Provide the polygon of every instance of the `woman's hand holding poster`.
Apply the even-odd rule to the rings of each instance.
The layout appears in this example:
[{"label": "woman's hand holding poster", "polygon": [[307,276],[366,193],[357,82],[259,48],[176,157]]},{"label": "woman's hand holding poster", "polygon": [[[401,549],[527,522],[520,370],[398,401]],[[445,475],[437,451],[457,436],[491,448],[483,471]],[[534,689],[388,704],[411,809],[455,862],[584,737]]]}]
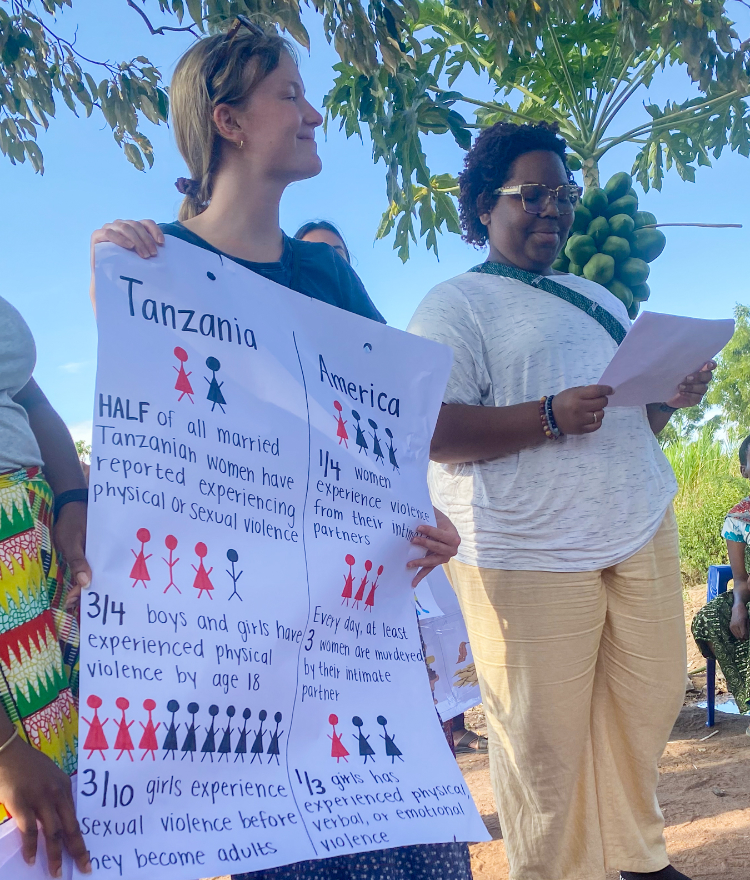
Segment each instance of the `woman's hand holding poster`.
[{"label": "woman's hand holding poster", "polygon": [[406,562],[422,552],[409,543],[418,525],[433,519],[425,480],[429,443],[451,362],[448,349],[296,294],[209,252],[170,238],[157,259],[146,261],[111,245],[97,248],[99,351],[90,488],[89,554],[96,578],[83,600],[79,815],[96,876],[180,880],[270,867],[301,860],[424,842],[488,839],[485,830],[442,734],[431,696]]}]

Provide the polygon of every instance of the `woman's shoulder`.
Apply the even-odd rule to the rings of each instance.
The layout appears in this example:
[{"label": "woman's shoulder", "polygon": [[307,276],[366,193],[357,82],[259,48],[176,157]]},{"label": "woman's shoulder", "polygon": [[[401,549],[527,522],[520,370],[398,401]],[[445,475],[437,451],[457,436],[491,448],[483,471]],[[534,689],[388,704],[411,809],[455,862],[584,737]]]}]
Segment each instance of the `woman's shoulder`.
[{"label": "woman's shoulder", "polygon": [[305,288],[302,292],[312,296],[330,301],[329,296],[321,297],[320,293],[327,293],[333,296],[334,304],[347,311],[384,323],[386,321],[372,302],[361,280],[355,271],[330,245],[320,242],[310,242],[293,239],[288,240],[298,262],[301,287]]}]

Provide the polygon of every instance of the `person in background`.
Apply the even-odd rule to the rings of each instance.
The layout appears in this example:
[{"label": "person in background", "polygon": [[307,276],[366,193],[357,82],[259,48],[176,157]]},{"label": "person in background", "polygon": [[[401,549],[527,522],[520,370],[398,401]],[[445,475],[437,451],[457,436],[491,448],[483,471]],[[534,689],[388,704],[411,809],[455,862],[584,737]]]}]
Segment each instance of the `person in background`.
[{"label": "person in background", "polygon": [[294,236],[296,240],[329,244],[347,263],[351,264],[351,258],[350,253],[341,233],[334,224],[324,220],[318,220],[305,223],[298,229]]},{"label": "person in background", "polygon": [[[692,634],[703,656],[718,662],[741,713],[750,712],[750,621],[748,607],[750,600],[750,586],[746,560],[747,548],[750,543],[750,496],[746,496],[727,513],[721,534],[726,541],[729,561],[732,570],[733,588],[718,596],[702,608],[696,615],[692,623]],[[740,472],[743,479],[750,479],[750,435],[742,441],[739,450]]]},{"label": "person in background", "polygon": [[[2,876],[22,880],[25,866],[36,862],[39,828],[45,840],[49,876],[60,876],[64,848],[85,874],[92,868],[76,817],[70,777],[77,771],[77,742],[78,626],[75,611],[81,588],[89,585],[91,572],[85,558],[87,490],[84,477],[70,433],[32,377],[36,356],[35,342],[25,320],[10,303],[0,296],[0,853]],[[12,815],[21,837],[20,858],[13,835],[4,833]]]},{"label": "person in background", "polygon": [[606,871],[620,870],[622,880],[686,880],[669,862],[657,799],[658,763],[685,696],[686,649],[677,529],[671,502],[678,485],[656,438],[676,408],[696,405],[706,391],[715,363],[684,379],[671,400],[642,407],[606,408],[614,389],[597,383],[630,325],[624,305],[604,287],[574,275],[555,273],[551,266],[567,239],[580,193],[566,163],[566,145],[552,126],[499,123],[484,130],[468,153],[459,180],[459,207],[466,242],[489,247],[488,261],[434,288],[418,307],[408,330],[453,348],[453,366],[431,447],[430,483],[434,502],[456,523],[463,543],[448,569],[466,621],[488,725],[491,778],[513,880],[605,880]]},{"label": "person in background", "polygon": [[[155,256],[168,235],[216,253],[283,286],[372,320],[384,322],[352,268],[328,244],[290,239],[279,226],[279,203],[288,184],[317,175],[321,169],[314,132],[322,123],[322,116],[309,104],[292,49],[276,32],[266,32],[241,15],[227,32],[200,39],[191,46],[177,64],[170,89],[172,121],[177,143],[192,177],[178,180],[178,189],[185,195],[178,221],[157,226],[153,221],[114,221],[92,234],[92,261],[94,244],[108,241],[133,250],[144,259]],[[443,880],[471,880],[471,868],[467,844],[452,843],[402,847],[341,856],[238,875],[243,880],[319,880],[400,880],[439,877]],[[421,526],[412,542],[428,551],[425,556],[406,564],[417,571],[413,584],[455,554],[460,538],[448,518],[436,510],[437,527]]]}]

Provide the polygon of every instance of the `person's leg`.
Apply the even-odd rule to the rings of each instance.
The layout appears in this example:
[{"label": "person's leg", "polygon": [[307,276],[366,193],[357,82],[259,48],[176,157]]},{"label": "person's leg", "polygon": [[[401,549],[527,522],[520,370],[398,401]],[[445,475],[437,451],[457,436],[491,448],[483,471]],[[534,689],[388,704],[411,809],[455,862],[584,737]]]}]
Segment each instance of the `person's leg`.
[{"label": "person's leg", "polygon": [[511,880],[604,880],[605,874],[598,818],[590,732],[590,702],[601,630],[605,615],[605,598],[599,572],[576,574],[482,569],[451,561],[451,579],[459,597],[473,651],[488,725],[491,779],[509,860]]},{"label": "person's leg", "polygon": [[607,596],[607,616],[603,632],[592,705],[592,733],[600,820],[607,870],[647,873],[661,871],[669,863],[663,833],[664,820],[657,802],[658,763],[684,699],[684,673],[686,662],[686,640],[676,524],[671,507],[654,539],[630,559],[601,573]]}]

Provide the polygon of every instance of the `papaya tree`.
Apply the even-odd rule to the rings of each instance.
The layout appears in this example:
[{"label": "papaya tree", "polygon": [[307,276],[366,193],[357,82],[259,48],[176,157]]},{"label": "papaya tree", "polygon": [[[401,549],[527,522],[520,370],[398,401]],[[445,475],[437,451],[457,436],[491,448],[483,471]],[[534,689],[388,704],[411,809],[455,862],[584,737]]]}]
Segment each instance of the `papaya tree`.
[{"label": "papaya tree", "polygon": [[[588,5],[570,18],[559,7],[545,13],[531,0],[543,24],[536,37],[510,44],[496,36],[494,19],[484,4],[419,0],[419,16],[411,31],[413,49],[393,71],[383,69],[369,76],[347,63],[336,65],[336,84],[325,99],[329,123],[338,120],[348,135],[361,133],[362,125],[370,129],[374,159],[385,163],[388,206],[376,235],[382,238],[395,229],[395,246],[404,261],[418,233],[437,254],[437,231],[459,232],[455,200],[458,184],[453,174],[430,169],[423,144],[427,133],[449,134],[465,150],[476,132],[499,121],[556,123],[569,146],[571,168],[581,169],[586,190],[599,190],[599,162],[604,155],[622,144],[635,144],[638,152],[631,171],[643,190],[660,189],[665,171],[673,167],[684,180],[694,181],[696,166],[709,165],[727,148],[746,156],[750,153],[749,74],[748,41],[742,41],[720,4],[711,0],[671,5],[646,2]],[[685,97],[659,105],[648,101],[648,90],[655,77],[668,66],[685,69]],[[645,100],[642,120],[634,127],[621,124],[624,108]],[[528,37],[528,26],[508,10],[507,17],[521,37]],[[469,73],[473,94],[455,87],[460,75],[465,84]],[[687,8],[698,15],[688,21],[682,16]],[[630,203],[625,214],[636,214]]]}]

